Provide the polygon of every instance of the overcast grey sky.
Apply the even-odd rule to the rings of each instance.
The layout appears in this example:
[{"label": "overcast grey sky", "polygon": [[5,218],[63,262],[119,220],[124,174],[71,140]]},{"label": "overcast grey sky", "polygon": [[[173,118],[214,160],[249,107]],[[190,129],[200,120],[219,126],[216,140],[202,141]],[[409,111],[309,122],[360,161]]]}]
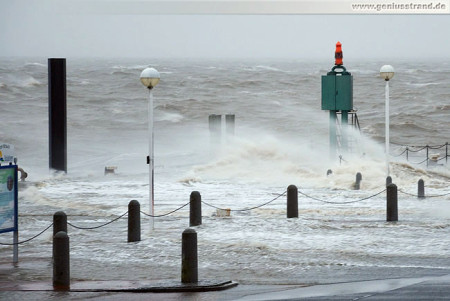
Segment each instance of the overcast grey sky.
[{"label": "overcast grey sky", "polygon": [[[94,13],[90,7],[94,1],[78,1],[77,9],[73,11],[73,1],[48,1],[0,0],[0,56],[69,57],[133,57],[170,58],[191,57],[226,58],[230,57],[293,58],[303,59],[314,58],[327,58],[334,50],[335,42],[340,41],[343,45],[344,57],[363,58],[443,58],[450,59],[450,15],[321,15],[304,14],[300,15],[156,15],[134,12],[131,8],[131,14],[123,14],[106,9],[111,1],[103,0],[104,13],[97,7]],[[53,3],[58,3],[58,9],[50,8]],[[68,3],[66,13],[64,11],[64,3]]]}]

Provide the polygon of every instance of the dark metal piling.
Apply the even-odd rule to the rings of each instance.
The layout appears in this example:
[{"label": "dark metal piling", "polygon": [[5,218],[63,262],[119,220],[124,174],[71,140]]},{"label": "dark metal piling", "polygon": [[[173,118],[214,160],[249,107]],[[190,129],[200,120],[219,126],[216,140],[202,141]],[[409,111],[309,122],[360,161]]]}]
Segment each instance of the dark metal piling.
[{"label": "dark metal piling", "polygon": [[418,184],[418,198],[425,198],[425,190],[424,181],[423,179],[419,179]]},{"label": "dark metal piling", "polygon": [[386,220],[389,221],[398,221],[398,202],[397,187],[396,185],[391,183],[387,187],[387,209]]},{"label": "dark metal piling", "polygon": [[298,190],[296,186],[294,185],[289,185],[287,189],[287,218],[298,218]]},{"label": "dark metal piling", "polygon": [[54,213],[53,218],[53,236],[55,236],[58,232],[62,231],[66,233],[68,233],[67,224],[67,215],[62,211],[58,211]]},{"label": "dark metal piling", "polygon": [[140,211],[140,204],[137,200],[133,200],[129,202],[128,207],[128,242],[133,242],[140,241],[141,239],[141,232]]},{"label": "dark metal piling", "polygon": [[49,168],[54,170],[67,172],[67,119],[66,90],[66,58],[48,58],[48,86],[49,104],[48,108],[49,116]]},{"label": "dark metal piling", "polygon": [[59,290],[63,291],[70,290],[70,266],[69,243],[69,238],[66,232],[60,230],[53,238],[53,286],[54,290]]},{"label": "dark metal piling", "polygon": [[202,220],[201,201],[201,196],[199,192],[197,191],[193,191],[190,196],[190,226],[197,226],[202,224]]},{"label": "dark metal piling", "polygon": [[191,229],[186,229],[182,234],[182,258],[181,281],[183,283],[198,283],[198,264],[197,241],[197,234],[195,230]]}]

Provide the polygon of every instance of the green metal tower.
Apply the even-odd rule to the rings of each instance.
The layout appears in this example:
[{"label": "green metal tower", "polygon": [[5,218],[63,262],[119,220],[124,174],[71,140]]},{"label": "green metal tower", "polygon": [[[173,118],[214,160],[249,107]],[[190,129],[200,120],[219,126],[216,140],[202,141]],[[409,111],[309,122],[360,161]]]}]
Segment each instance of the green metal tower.
[{"label": "green metal tower", "polygon": [[336,45],[335,59],[336,58],[335,66],[327,74],[322,76],[322,110],[330,110],[330,124],[329,130],[330,146],[330,157],[334,159],[337,153],[338,138],[338,130],[341,130],[337,127],[338,119],[338,112],[340,112],[341,117],[340,124],[342,125],[341,142],[340,147],[343,152],[348,152],[348,117],[349,111],[353,111],[353,76],[346,69],[343,65],[342,58],[343,58],[340,41]]}]

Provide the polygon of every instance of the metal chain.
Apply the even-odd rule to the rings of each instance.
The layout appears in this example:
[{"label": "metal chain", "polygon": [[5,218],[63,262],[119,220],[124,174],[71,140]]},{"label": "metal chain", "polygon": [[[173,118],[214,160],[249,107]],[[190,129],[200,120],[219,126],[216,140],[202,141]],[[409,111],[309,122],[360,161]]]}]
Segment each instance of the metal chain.
[{"label": "metal chain", "polygon": [[[273,202],[279,198],[284,195],[286,195],[287,192],[286,191],[284,192],[273,199],[267,202],[260,205],[248,208],[240,209],[230,209],[230,211],[237,212],[248,211],[262,207],[269,204]],[[210,207],[221,210],[228,210],[228,209],[215,206],[206,202],[203,201],[201,202]]]},{"label": "metal chain", "polygon": [[77,229],[84,230],[91,230],[100,228],[110,224],[118,220],[124,216],[128,213],[128,211],[126,212],[120,216],[104,224],[98,226],[92,227],[82,227],[71,224],[73,223],[67,222],[67,224]]},{"label": "metal chain", "polygon": [[374,197],[386,191],[386,189],[383,190],[375,194],[365,198],[351,201],[341,202],[335,202],[327,201],[317,198],[311,196],[304,193],[299,190],[297,191],[304,196],[320,202],[331,204],[346,204],[360,202]]},{"label": "metal chain", "polygon": [[160,215],[151,215],[146,213],[142,211],[139,211],[143,214],[150,217],[155,217],[155,218],[167,216],[171,214],[180,210],[189,204],[191,203],[189,202],[176,209],[170,212]]},{"label": "metal chain", "polygon": [[52,226],[53,226],[53,223],[51,223],[51,224],[38,234],[29,239],[19,242],[15,243],[0,243],[0,245],[6,245],[10,246],[22,244],[30,241],[36,238],[41,235],[45,232]]}]

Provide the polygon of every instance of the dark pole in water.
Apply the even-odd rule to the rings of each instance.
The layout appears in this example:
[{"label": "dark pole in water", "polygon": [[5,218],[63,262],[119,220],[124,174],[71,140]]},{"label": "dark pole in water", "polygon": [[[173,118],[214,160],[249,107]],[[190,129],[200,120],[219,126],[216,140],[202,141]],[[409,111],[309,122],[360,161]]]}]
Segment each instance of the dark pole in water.
[{"label": "dark pole in water", "polygon": [[53,238],[53,286],[54,290],[58,290],[65,291],[70,290],[70,263],[69,238],[66,232],[60,230]]},{"label": "dark pole in water", "polygon": [[193,191],[190,196],[190,226],[197,226],[202,224],[201,200],[201,194],[197,191]]},{"label": "dark pole in water", "polygon": [[356,179],[355,186],[354,185],[355,190],[359,190],[360,188],[360,183],[362,179],[362,175],[359,171],[356,175]]},{"label": "dark pole in water", "polygon": [[398,203],[397,186],[394,184],[389,184],[387,187],[387,216],[386,220],[389,221],[398,221]]},{"label": "dark pole in water", "polygon": [[181,279],[182,283],[198,283],[198,263],[197,240],[197,234],[195,230],[191,229],[186,229],[182,234],[182,260]]},{"label": "dark pole in water", "polygon": [[425,192],[424,181],[423,179],[419,179],[418,184],[418,198],[425,198]]},{"label": "dark pole in water", "polygon": [[227,138],[233,137],[235,134],[235,115],[233,114],[227,114],[226,116],[225,114],[226,126],[226,130]]},{"label": "dark pole in water", "polygon": [[67,172],[67,128],[66,121],[67,117],[66,102],[66,58],[48,58],[48,72],[49,116],[49,168],[54,170]]},{"label": "dark pole in water", "polygon": [[128,242],[133,242],[140,241],[141,239],[141,233],[140,212],[140,204],[137,200],[133,200],[129,202],[128,209]]},{"label": "dark pole in water", "polygon": [[296,186],[294,185],[289,185],[287,189],[287,218],[298,218],[298,190]]},{"label": "dark pole in water", "polygon": [[66,233],[68,233],[67,226],[67,215],[62,211],[57,211],[59,212],[55,212],[53,216],[53,236],[57,234],[58,232],[62,231]]},{"label": "dark pole in water", "polygon": [[392,180],[391,176],[388,176],[386,179],[386,187],[390,184],[392,184]]}]

